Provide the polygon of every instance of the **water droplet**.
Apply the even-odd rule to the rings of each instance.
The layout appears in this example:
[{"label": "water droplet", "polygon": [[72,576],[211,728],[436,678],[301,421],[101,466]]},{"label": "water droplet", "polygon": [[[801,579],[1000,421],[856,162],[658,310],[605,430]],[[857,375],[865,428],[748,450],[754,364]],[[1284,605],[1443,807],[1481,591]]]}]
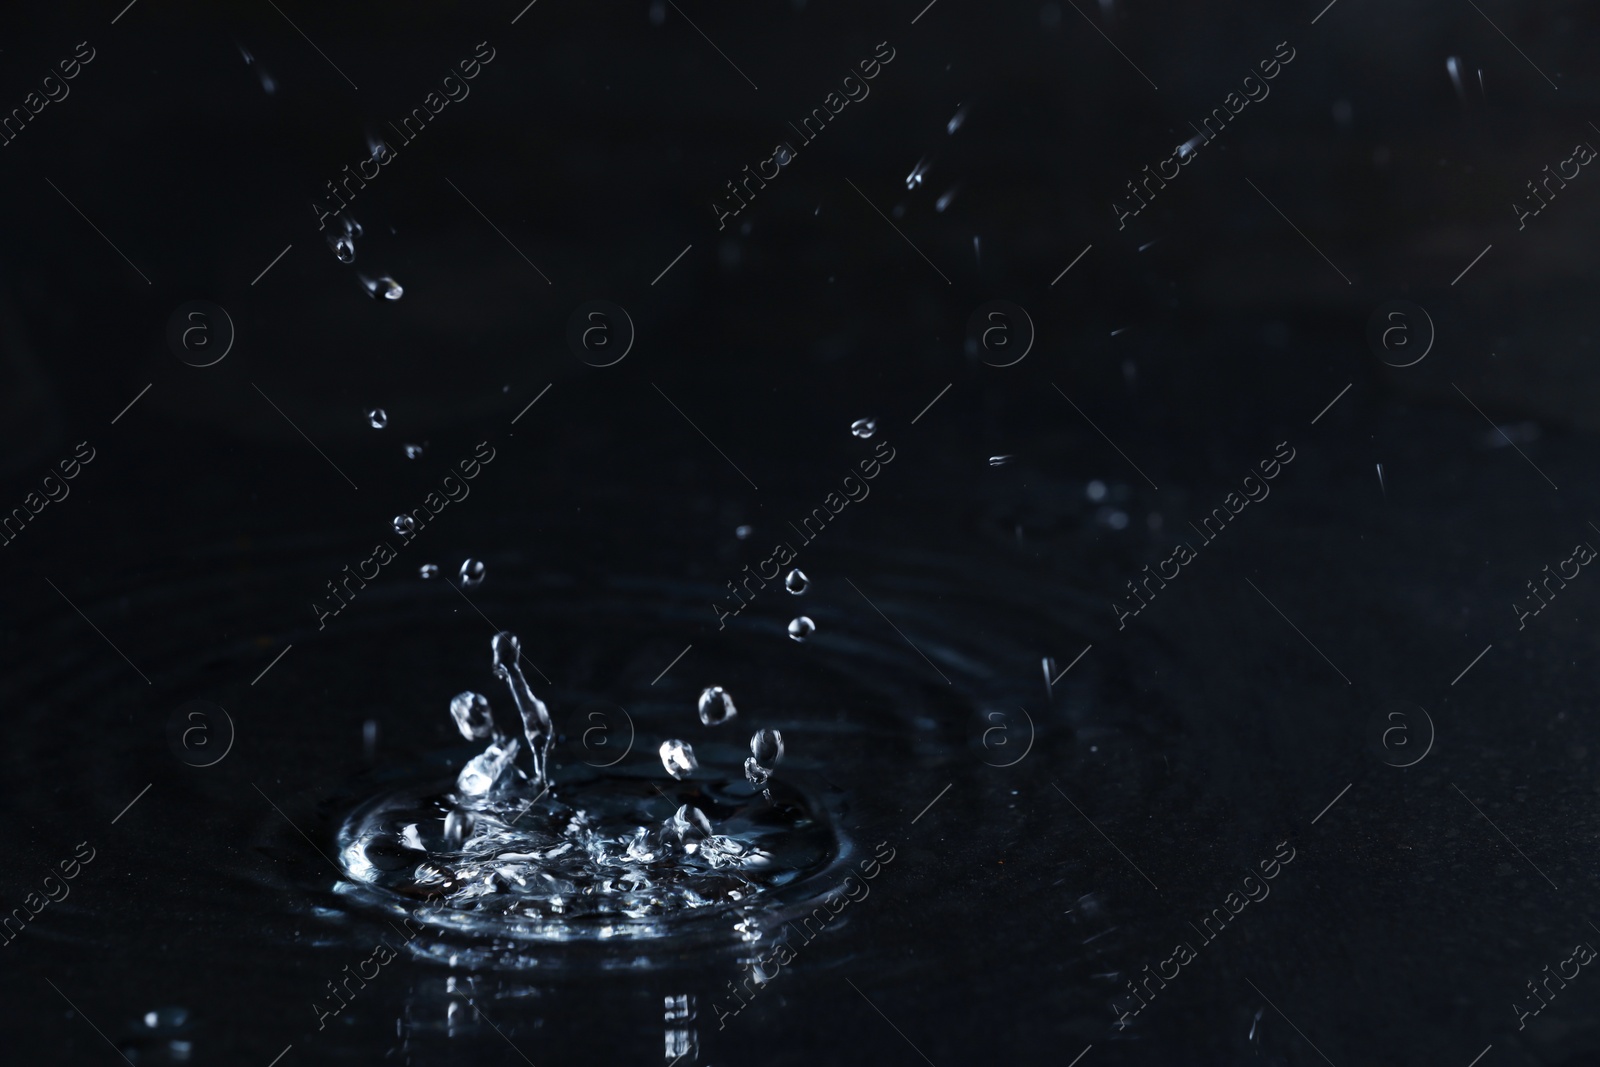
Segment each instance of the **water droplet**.
[{"label": "water droplet", "polygon": [[476,816],[473,812],[454,809],[447,814],[444,821],[444,840],[449,847],[458,848],[471,836],[476,824]]},{"label": "water droplet", "polygon": [[1108,488],[1105,482],[1097,479],[1089,482],[1086,487],[1086,495],[1088,500],[1092,502],[1100,502],[1106,499],[1108,492]]},{"label": "water droplet", "polygon": [[814,633],[816,628],[814,623],[809,617],[801,616],[791,621],[788,627],[788,634],[794,641],[803,642]]},{"label": "water droplet", "polygon": [[736,527],[735,534],[736,538],[740,540],[744,540],[748,538],[753,531],[753,527],[749,525],[741,525]]},{"label": "water droplet", "polygon": [[867,439],[872,437],[876,429],[875,418],[861,418],[852,423],[850,429],[853,435],[862,439]]},{"label": "water droplet", "polygon": [[144,1013],[142,1020],[147,1028],[155,1030],[172,1030],[179,1029],[187,1025],[189,1020],[189,1011],[182,1007],[166,1007]]},{"label": "water droplet", "polygon": [[415,530],[416,524],[414,518],[409,515],[403,514],[394,517],[393,522],[393,526],[397,534],[404,536],[408,536]]},{"label": "water droplet", "polygon": [[764,727],[753,734],[750,743],[751,755],[763,766],[771,768],[776,766],[784,756],[784,743],[780,731]]},{"label": "water droplet", "polygon": [[789,572],[785,579],[785,587],[790,594],[799,595],[805,593],[809,585],[809,578],[800,570],[796,568]]},{"label": "water droplet", "polygon": [[1011,462],[1014,457],[1011,455],[998,455],[989,457],[988,464],[992,467],[997,467],[1005,465]]},{"label": "water droplet", "polygon": [[459,570],[460,583],[465,588],[472,588],[482,584],[486,574],[486,566],[482,561],[469,558],[463,562]]},{"label": "water droplet", "polygon": [[958,190],[958,187],[953,187],[938,197],[935,203],[935,210],[940,213],[944,212],[952,202]]},{"label": "water droplet", "polygon": [[368,421],[372,428],[377,429],[382,429],[386,427],[388,423],[388,416],[385,410],[377,407],[367,412]]},{"label": "water droplet", "polygon": [[347,213],[341,213],[338,217],[345,235],[353,239],[360,238],[364,235],[364,230],[360,223]]},{"label": "water droplet", "polygon": [[961,127],[967,116],[969,109],[968,105],[961,105],[953,116],[947,123],[947,134],[952,135]]},{"label": "water droplet", "polygon": [[397,300],[401,298],[404,291],[402,286],[391,277],[386,275],[380,277],[375,280],[364,275],[358,274],[358,279],[360,283],[370,296],[376,297],[381,295],[388,300]]},{"label": "water droplet", "polygon": [[675,779],[684,779],[698,769],[698,763],[691,745],[685,741],[675,740],[662,741],[659,750],[660,758],[665,769]]},{"label": "water droplet", "polygon": [[771,768],[764,767],[753,757],[747,757],[744,763],[745,777],[755,786],[765,788],[773,772]]},{"label": "water droplet", "polygon": [[922,183],[924,177],[930,165],[925,156],[918,161],[906,179],[906,189],[913,190]]},{"label": "water droplet", "polygon": [[330,246],[339,262],[348,265],[355,261],[355,247],[354,242],[349,236],[342,234],[330,234],[328,239]]},{"label": "water droplet", "polygon": [[698,701],[698,715],[703,724],[710,726],[720,725],[732,720],[737,714],[733,699],[729,693],[720,686],[712,686],[703,690]]},{"label": "water droplet", "polygon": [[422,564],[419,569],[419,574],[422,579],[426,580],[434,578],[439,574],[440,568],[435,564]]},{"label": "water droplet", "polygon": [[452,698],[450,706],[451,715],[462,734],[469,740],[481,740],[489,737],[495,732],[493,719],[489,701],[483,695],[470,691],[465,691]]},{"label": "water droplet", "polygon": [[412,459],[419,458],[424,452],[423,446],[414,444],[405,444],[404,451],[407,458]]},{"label": "water droplet", "polygon": [[1446,62],[1447,72],[1459,98],[1464,102],[1466,95],[1460,72],[1460,62],[1459,57],[1449,56]]}]

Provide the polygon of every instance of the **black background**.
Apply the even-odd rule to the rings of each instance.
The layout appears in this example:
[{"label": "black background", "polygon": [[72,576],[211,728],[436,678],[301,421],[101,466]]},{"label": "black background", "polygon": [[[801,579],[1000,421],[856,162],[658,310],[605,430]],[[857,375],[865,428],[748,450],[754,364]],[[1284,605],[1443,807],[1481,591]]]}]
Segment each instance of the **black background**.
[{"label": "black background", "polygon": [[[1528,983],[1597,932],[1593,595],[1584,576],[1519,629],[1527,583],[1597,538],[1591,325],[1600,196],[1587,169],[1520,230],[1513,203],[1581,142],[1600,143],[1596,17],[1579,3],[1041,4],[659,4],[137,3],[20,6],[0,18],[0,109],[12,109],[85,40],[96,56],[0,155],[0,509],[16,507],[84,440],[97,457],[5,547],[0,799],[10,833],[0,907],[10,911],[85,838],[98,859],[4,951],[3,1040],[34,1063],[176,1062],[140,1016],[182,1005],[192,1062],[480,1062],[657,1062],[663,995],[697,997],[697,1062],[1071,1062],[1184,1063],[1592,1063],[1600,1050],[1587,973],[1519,1030]],[[487,620],[515,629],[551,683],[557,722],[589,698],[687,708],[702,684],[741,686],[783,723],[797,766],[844,797],[853,848],[892,839],[898,855],[875,894],[724,1030],[711,1007],[737,966],[734,953],[620,949],[599,968],[551,949],[520,974],[405,957],[327,1034],[306,1005],[375,935],[331,893],[321,849],[363,780],[451,745],[444,703],[461,687],[487,688]],[[898,458],[805,558],[818,639],[794,647],[775,592],[721,631],[710,603],[881,439]],[[311,604],[483,439],[497,460],[353,605],[320,630]],[[1124,1030],[1125,988],[1285,840],[1297,851],[1280,879]],[[1296,453],[1271,488],[1125,628],[1111,606],[1283,441]],[[1295,59],[1123,229],[1113,206],[1282,42]],[[335,260],[311,206],[377,133],[399,150],[350,207],[365,229],[353,267]],[[228,708],[238,746],[210,769],[174,759],[167,724],[193,698]],[[188,367],[165,340],[171,315],[193,299],[225,307],[238,336],[220,364]],[[573,310],[594,299],[625,307],[638,336],[621,363],[587,366],[566,340]],[[1368,344],[1368,319],[1396,298],[1424,307],[1437,337],[1421,363],[1395,369]],[[1023,360],[1002,368],[969,343],[969,319],[992,299],[1024,307],[1037,337]],[[486,40],[494,61],[408,145],[386,132]],[[896,57],[809,145],[790,129],[886,40]],[[712,204],[785,139],[799,154],[724,230]],[[1025,707],[1039,742],[1020,763],[997,768],[988,713]],[[416,567],[488,563],[475,609]],[[369,300],[356,274],[397,278],[400,301]],[[1396,707],[1410,716],[1404,753],[1378,743]],[[1039,661],[1060,670],[1091,647],[1048,693]],[[864,415],[879,420],[873,443],[847,432]]]}]

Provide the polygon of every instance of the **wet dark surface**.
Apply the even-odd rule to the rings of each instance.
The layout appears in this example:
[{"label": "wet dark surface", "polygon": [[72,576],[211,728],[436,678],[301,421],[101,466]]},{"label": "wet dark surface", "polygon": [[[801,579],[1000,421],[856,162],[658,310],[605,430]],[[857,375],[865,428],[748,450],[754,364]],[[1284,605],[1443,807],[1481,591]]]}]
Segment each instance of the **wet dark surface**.
[{"label": "wet dark surface", "polygon": [[[176,7],[143,0],[122,13],[83,5],[12,14],[0,91],[16,101],[86,37],[96,56],[0,155],[0,491],[9,510],[77,456],[70,492],[9,533],[0,632],[0,808],[12,833],[0,879],[1,946],[0,1036],[29,1063],[676,1063],[1580,1064],[1600,1057],[1595,980],[1566,960],[1597,943],[1593,595],[1577,544],[1598,544],[1589,302],[1600,199],[1577,177],[1520,231],[1508,204],[1587,135],[1598,69],[1592,14],[1574,6],[1336,5],[1173,12],[1128,5],[655,7],[501,9]],[[469,756],[446,711],[463,688],[506,702],[488,657],[496,630],[516,631],[556,724],[556,789],[620,755],[619,773],[658,777],[661,739],[690,738],[704,766],[737,779],[750,729],[782,728],[785,784],[816,800],[838,844],[783,902],[648,940],[517,945],[407,934],[339,876],[334,837],[352,809],[424,767]],[[327,248],[310,200],[486,38],[496,57],[351,204],[364,233],[349,267]],[[720,233],[710,201],[885,39],[896,58]],[[1112,202],[1286,38],[1295,60],[1122,231]],[[174,311],[196,299],[224,307],[238,336],[220,363],[186,366],[165,339]],[[569,318],[594,299],[622,306],[637,335],[625,358],[568,344]],[[968,343],[970,317],[992,299],[1020,304],[1038,335],[1030,350]],[[812,586],[796,599],[771,582],[734,616],[728,587],[788,543]],[[477,456],[478,475],[408,542],[390,526]],[[335,613],[327,586],[388,542],[397,556]],[[737,727],[702,727],[694,699],[714,683],[738,695]],[[1430,348],[1368,345],[1369,321],[1403,299],[1407,342]],[[334,1012],[330,991],[384,944],[395,953]],[[869,891],[841,905],[836,886],[875,857]],[[397,278],[400,301],[369,300],[356,274]],[[452,577],[467,557],[486,563],[485,583],[462,591]],[[785,636],[797,613],[817,623],[804,644]]]}]

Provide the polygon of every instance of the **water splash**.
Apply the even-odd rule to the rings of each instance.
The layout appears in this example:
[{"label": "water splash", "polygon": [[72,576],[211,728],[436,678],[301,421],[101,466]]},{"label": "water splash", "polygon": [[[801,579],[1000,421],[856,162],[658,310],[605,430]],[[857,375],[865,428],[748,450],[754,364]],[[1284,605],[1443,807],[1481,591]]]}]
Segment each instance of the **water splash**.
[{"label": "water splash", "polygon": [[547,708],[533,692],[520,668],[520,640],[507,630],[495,635],[492,642],[494,673],[497,678],[506,682],[520,714],[528,743],[531,761],[530,782],[536,787],[542,789],[548,786],[547,769],[548,754],[554,738],[554,731]]}]

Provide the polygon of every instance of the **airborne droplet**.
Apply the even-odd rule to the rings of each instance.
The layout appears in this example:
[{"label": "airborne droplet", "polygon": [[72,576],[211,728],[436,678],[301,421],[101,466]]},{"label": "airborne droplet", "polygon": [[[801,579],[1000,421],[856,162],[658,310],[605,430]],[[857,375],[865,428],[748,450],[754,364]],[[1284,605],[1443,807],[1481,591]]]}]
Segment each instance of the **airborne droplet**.
[{"label": "airborne droplet", "polygon": [[459,570],[460,583],[465,588],[472,588],[482,584],[486,573],[486,565],[481,561],[469,558],[463,562]]},{"label": "airborne droplet", "polygon": [[799,595],[805,593],[809,585],[809,578],[800,570],[796,568],[789,572],[785,579],[785,587],[790,594]]},{"label": "airborne droplet", "polygon": [[388,416],[384,409],[379,408],[375,408],[368,411],[367,416],[370,426],[375,429],[382,429],[386,427],[388,423]]},{"label": "airborne droplet", "polygon": [[720,725],[729,721],[736,717],[737,713],[731,694],[719,686],[712,686],[703,690],[698,701],[698,714],[703,724],[710,726]]},{"label": "airborne droplet", "polygon": [[858,438],[865,439],[872,437],[876,429],[875,419],[869,418],[863,418],[854,421],[851,425],[851,433]]},{"label": "airborne droplet", "polygon": [[660,745],[659,752],[662,763],[667,772],[675,779],[682,780],[699,768],[691,744],[680,740],[666,740]]},{"label": "airborne droplet", "polygon": [[489,702],[483,695],[470,691],[464,691],[453,698],[450,705],[451,715],[462,734],[469,740],[480,740],[490,737],[494,732],[494,725]]},{"label": "airborne droplet", "polygon": [[788,627],[788,633],[792,640],[803,642],[814,633],[816,628],[814,623],[809,617],[801,616],[791,621]]}]

